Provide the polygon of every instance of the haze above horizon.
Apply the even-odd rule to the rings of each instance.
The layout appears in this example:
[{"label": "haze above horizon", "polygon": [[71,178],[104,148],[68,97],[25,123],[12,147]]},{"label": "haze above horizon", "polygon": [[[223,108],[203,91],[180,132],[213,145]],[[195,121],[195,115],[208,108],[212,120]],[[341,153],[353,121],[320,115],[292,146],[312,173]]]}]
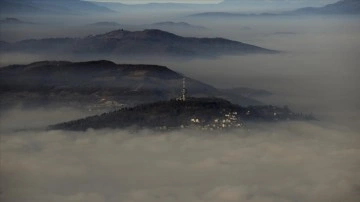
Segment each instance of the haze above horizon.
[{"label": "haze above horizon", "polygon": [[[227,0],[86,0],[88,1],[99,2],[111,2],[129,4],[138,4],[157,3],[180,3],[201,4],[215,4],[220,3]],[[311,0],[313,1],[305,0],[270,0],[273,2],[280,2],[294,4],[294,3],[299,4],[304,4],[309,3],[314,4],[316,1],[316,4],[323,5],[336,2],[338,0]],[[249,2],[251,1],[248,0],[236,0],[238,1]],[[250,2],[257,1],[259,2],[264,0],[253,0]],[[228,0],[229,1],[235,2],[235,0]]]}]

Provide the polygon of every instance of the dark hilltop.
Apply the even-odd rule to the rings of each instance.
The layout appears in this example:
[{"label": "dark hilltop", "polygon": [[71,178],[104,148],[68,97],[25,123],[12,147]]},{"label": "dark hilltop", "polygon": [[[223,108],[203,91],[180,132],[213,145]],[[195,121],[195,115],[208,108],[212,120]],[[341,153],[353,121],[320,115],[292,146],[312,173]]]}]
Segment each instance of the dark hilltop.
[{"label": "dark hilltop", "polygon": [[100,108],[109,110],[125,106],[133,106],[139,104],[167,100],[177,96],[181,88],[183,78],[186,78],[187,87],[190,95],[195,97],[212,96],[222,97],[230,100],[235,103],[243,105],[256,105],[261,103],[250,96],[245,96],[240,92],[221,90],[199,81],[192,79],[174,71],[165,66],[134,64],[116,64],[110,61],[101,60],[101,61],[78,62],[56,61],[45,61],[37,62],[26,65],[12,65],[0,68],[0,105],[3,110],[15,105],[22,105],[26,107],[47,106],[68,106],[85,108],[89,110],[99,109]]},{"label": "dark hilltop", "polygon": [[227,100],[216,98],[191,98],[181,99],[173,99],[169,101],[165,101],[141,105],[131,108],[125,108],[120,110],[86,118],[50,126],[49,129],[62,130],[84,131],[88,129],[125,129],[129,128],[136,129],[146,129],[166,130],[186,128],[191,128],[214,131],[215,130],[222,130],[238,128],[244,128],[246,123],[251,122],[273,122],[284,121],[307,120],[315,120],[311,115],[304,115],[295,113],[286,107],[267,106],[254,106],[244,107],[233,104]]}]

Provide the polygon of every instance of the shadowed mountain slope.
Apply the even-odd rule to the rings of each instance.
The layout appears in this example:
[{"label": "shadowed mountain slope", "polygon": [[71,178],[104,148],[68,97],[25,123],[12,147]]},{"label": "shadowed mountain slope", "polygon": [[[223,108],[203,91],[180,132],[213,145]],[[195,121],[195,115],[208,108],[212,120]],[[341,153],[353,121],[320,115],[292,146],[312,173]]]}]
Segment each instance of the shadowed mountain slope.
[{"label": "shadowed mountain slope", "polygon": [[[114,101],[129,105],[171,99],[179,96],[182,88],[182,80],[184,76],[163,66],[151,65],[137,65],[123,64],[119,65],[109,61],[102,61],[80,62],[76,63],[63,61],[43,61],[25,65],[11,65],[0,69],[0,79],[1,101],[3,106],[13,105],[19,103],[39,104],[48,105],[54,104],[67,105],[72,103],[79,106],[94,104],[103,99]],[[212,96],[220,96],[228,98],[237,103],[245,105],[249,105],[260,104],[256,100],[242,96],[229,95],[211,86],[187,77],[188,94],[195,97]]]},{"label": "shadowed mountain slope", "polygon": [[271,50],[248,44],[221,38],[205,38],[183,37],[167,32],[155,29],[151,29],[142,31],[135,31],[133,32],[120,29],[103,34],[90,36],[83,38],[52,38],[33,40],[26,40],[11,44],[9,52],[23,52],[40,53],[49,55],[54,54],[68,54],[84,56],[90,55],[103,56],[114,56],[118,57],[133,56],[139,57],[144,56],[151,56],[162,57],[166,56],[179,57],[214,57],[223,55],[236,54],[272,53],[278,52]]}]

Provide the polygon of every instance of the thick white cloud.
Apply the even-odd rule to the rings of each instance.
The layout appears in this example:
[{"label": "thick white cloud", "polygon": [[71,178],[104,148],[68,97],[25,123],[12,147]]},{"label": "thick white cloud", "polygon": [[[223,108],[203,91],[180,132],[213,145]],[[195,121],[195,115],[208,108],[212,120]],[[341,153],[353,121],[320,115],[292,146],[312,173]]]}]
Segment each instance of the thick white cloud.
[{"label": "thick white cloud", "polygon": [[179,131],[162,134],[154,134],[148,131],[143,131],[138,134],[134,134],[124,131],[90,131],[78,133],[58,131],[16,132],[1,134],[1,160],[2,190],[1,201],[72,202],[101,202],[106,201],[145,202],[220,202],[248,201],[253,202],[286,202],[299,201],[320,202],[339,201],[356,202],[360,200],[360,140],[357,132],[346,129],[337,130],[312,123],[285,123],[247,131],[234,131],[221,134],[208,134],[197,131]]}]

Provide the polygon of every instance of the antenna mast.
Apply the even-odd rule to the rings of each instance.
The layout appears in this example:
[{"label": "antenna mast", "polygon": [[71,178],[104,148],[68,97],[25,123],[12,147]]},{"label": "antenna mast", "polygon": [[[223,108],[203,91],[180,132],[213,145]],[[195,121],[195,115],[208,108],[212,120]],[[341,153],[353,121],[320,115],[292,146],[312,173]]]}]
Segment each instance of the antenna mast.
[{"label": "antenna mast", "polygon": [[186,101],[186,96],[187,92],[186,85],[186,78],[183,78],[183,84],[182,95],[181,99],[182,101]]}]

